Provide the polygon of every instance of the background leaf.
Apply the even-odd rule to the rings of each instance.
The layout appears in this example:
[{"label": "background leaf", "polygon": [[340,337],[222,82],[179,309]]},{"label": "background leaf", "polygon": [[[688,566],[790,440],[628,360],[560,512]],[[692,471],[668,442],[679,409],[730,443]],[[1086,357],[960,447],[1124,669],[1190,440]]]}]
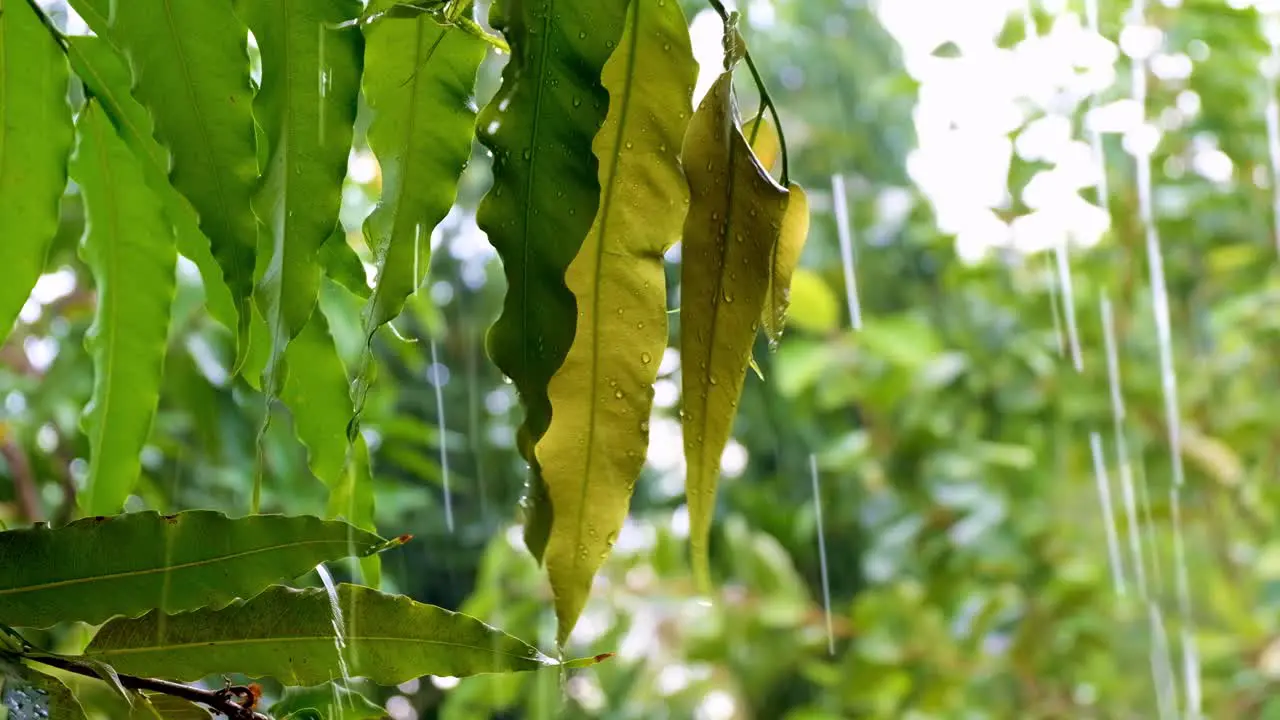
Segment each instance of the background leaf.
[{"label": "background leaf", "polygon": [[683,161],[692,195],[684,230],[681,276],[681,336],[684,444],[687,467],[686,491],[690,518],[690,543],[695,576],[704,590],[709,583],[708,540],[723,450],[730,435],[767,292],[772,268],[772,254],[787,209],[788,194],[760,167],[738,125],[732,95],[732,73],[725,72],[717,79],[691,120],[683,148]]},{"label": "background leaf", "polygon": [[[120,672],[189,681],[216,673],[237,672],[253,677],[269,676],[289,685],[313,685],[331,680],[340,663],[334,632],[334,615],[327,591],[317,588],[300,590],[275,585],[254,598],[216,611],[204,609],[165,617],[156,610],[138,619],[117,619],[103,626],[85,653],[114,665]],[[535,670],[553,662],[527,644],[466,615],[359,586],[343,584],[337,587],[338,604],[343,610],[345,652],[342,658],[350,675],[388,686],[429,674],[459,677],[479,673]]]},{"label": "background leaf", "polygon": [[110,518],[88,517],[55,529],[40,527],[0,532],[0,621],[12,626],[45,627],[64,620],[97,623],[116,615],[135,616],[157,606],[173,612],[209,605],[223,605],[239,597],[248,597],[275,581],[299,576],[322,562],[374,552],[385,544],[385,540],[344,523],[303,516],[260,515],[234,519],[213,511],[197,510],[166,516],[153,512],[131,513]]},{"label": "background leaf", "polygon": [[493,154],[493,186],[477,208],[477,222],[501,257],[508,287],[502,313],[486,338],[488,353],[500,370],[515,383],[526,412],[516,442],[530,469],[525,542],[535,557],[541,560],[552,519],[534,448],[550,423],[551,409],[546,387],[573,342],[576,313],[575,301],[564,281],[564,273],[578,251],[596,214],[600,189],[591,142],[604,120],[609,100],[599,76],[622,31],[627,0],[566,0],[552,10],[544,0],[511,0],[500,5],[489,21],[506,36],[512,51],[499,91],[478,117],[478,138]]},{"label": "background leaf", "polygon": [[593,579],[621,529],[646,454],[653,387],[667,339],[666,292],[663,255],[679,236],[689,193],[680,165],[679,148],[689,119],[696,69],[684,16],[677,4],[652,0],[630,0],[626,28],[618,48],[604,67],[603,82],[609,93],[609,113],[594,142],[602,191],[598,212],[579,252],[564,277],[579,309],[574,343],[547,388],[553,419],[536,449],[550,497],[554,517],[544,559],[555,596],[560,644],[566,640],[585,604]]},{"label": "background leaf", "polygon": [[171,230],[134,154],[121,140],[99,106],[91,100],[81,112],[77,123],[78,141],[70,172],[81,188],[87,219],[81,254],[92,271],[99,296],[94,323],[85,339],[94,361],[94,390],[83,416],[90,447],[89,475],[83,505],[88,514],[119,513],[141,473],[140,455],[149,433],[159,399],[171,305],[174,295],[177,255]]},{"label": "background leaf", "polygon": [[235,17],[230,2],[206,1],[132,0],[116,4],[110,38],[125,51],[134,72],[133,94],[148,108],[155,120],[155,135],[172,153],[170,181],[191,201],[230,289],[238,311],[240,354],[246,351],[250,315],[247,309],[253,286],[257,233],[251,202],[258,175],[245,26]]},{"label": "background leaf", "polygon": [[58,227],[60,199],[67,181],[67,158],[71,148],[73,132],[70,107],[67,102],[68,76],[66,58],[31,6],[24,2],[10,1],[0,13],[0,239],[0,341],[4,341],[43,269],[48,249]]},{"label": "background leaf", "polygon": [[133,709],[131,715],[131,720],[207,720],[211,719],[211,714],[201,706],[178,697],[160,694],[150,694],[143,697],[135,696]]},{"label": "background leaf", "polygon": [[219,267],[212,254],[209,240],[199,228],[199,219],[190,203],[168,180],[169,154],[154,138],[152,120],[146,109],[130,94],[132,80],[126,60],[102,37],[75,36],[68,38],[68,55],[73,69],[110,120],[120,137],[139,159],[148,185],[163,202],[166,215],[174,230],[179,252],[195,263],[200,271],[206,298],[206,307],[212,316],[234,333],[238,324],[236,307]]},{"label": "background leaf", "polygon": [[364,41],[358,27],[336,27],[360,14],[359,0],[255,0],[244,4],[245,19],[258,42],[262,61],[262,79],[253,112],[267,139],[270,156],[253,206],[263,226],[268,252],[256,299],[271,330],[271,357],[266,372],[278,381],[276,359],[283,356],[286,345],[303,329],[316,304],[322,268],[319,262],[319,250],[338,225],[338,216],[356,112]]},{"label": "background leaf", "polygon": [[[458,179],[470,156],[475,112],[472,94],[478,66],[487,48],[482,41],[455,28],[445,28],[424,15],[414,20],[382,20],[366,29],[364,95],[374,115],[367,138],[382,168],[382,199],[365,224],[365,233],[376,256],[377,280],[366,315],[366,336],[398,315],[406,299],[421,283],[429,265],[432,231],[447,214],[455,199]],[[371,10],[389,7],[395,2],[373,2]]]}]

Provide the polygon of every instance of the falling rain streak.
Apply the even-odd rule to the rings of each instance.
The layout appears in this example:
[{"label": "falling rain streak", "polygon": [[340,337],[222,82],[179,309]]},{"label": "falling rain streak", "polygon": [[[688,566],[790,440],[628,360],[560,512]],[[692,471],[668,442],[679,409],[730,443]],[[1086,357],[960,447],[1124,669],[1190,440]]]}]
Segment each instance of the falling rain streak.
[{"label": "falling rain streak", "polygon": [[1113,439],[1116,449],[1117,463],[1127,524],[1129,547],[1139,597],[1145,600],[1147,596],[1147,583],[1142,551],[1140,525],[1138,518],[1136,498],[1124,427],[1126,412],[1121,391],[1121,383],[1113,313],[1109,298],[1104,296],[1101,300],[1101,310],[1109,388],[1113,421]]},{"label": "falling rain streak", "polygon": [[1120,553],[1111,493],[1110,481],[1107,472],[1100,435],[1096,432],[1090,432],[1090,441],[1095,477],[1100,504],[1113,582],[1117,595],[1126,594],[1126,583]]},{"label": "falling rain streak", "polygon": [[447,529],[451,534],[454,530],[454,522],[451,495],[447,440],[448,433],[443,398],[443,384],[445,376],[444,368],[438,361],[437,347],[435,339],[431,338],[429,342],[431,363],[429,379],[433,385],[435,393],[439,438],[439,453],[442,475],[444,509]]},{"label": "falling rain streak", "polygon": [[830,589],[826,551],[826,547],[817,459],[815,454],[810,454],[809,462],[815,506],[816,527],[818,538],[818,543],[821,579],[822,584],[828,651],[831,656],[835,656],[834,638],[831,609]]},{"label": "falling rain streak", "polygon": [[[1140,221],[1144,230],[1152,305],[1159,349],[1160,375],[1165,404],[1166,426],[1173,480],[1170,490],[1171,520],[1174,539],[1174,569],[1180,619],[1186,718],[1201,718],[1200,673],[1180,517],[1180,495],[1184,480],[1181,452],[1181,434],[1176,375],[1173,360],[1171,324],[1162,250],[1153,212],[1150,147],[1134,148]],[[1156,43],[1151,43],[1131,55],[1131,69],[1133,98],[1143,117],[1142,128],[1146,127],[1147,75],[1147,60]],[[1154,37],[1159,31],[1145,25],[1145,0],[1134,0],[1127,31]]]},{"label": "falling rain streak", "polygon": [[852,232],[847,201],[846,187],[842,174],[832,175],[832,196],[845,283],[848,307],[852,329],[859,331],[862,327],[862,321],[854,263]]}]

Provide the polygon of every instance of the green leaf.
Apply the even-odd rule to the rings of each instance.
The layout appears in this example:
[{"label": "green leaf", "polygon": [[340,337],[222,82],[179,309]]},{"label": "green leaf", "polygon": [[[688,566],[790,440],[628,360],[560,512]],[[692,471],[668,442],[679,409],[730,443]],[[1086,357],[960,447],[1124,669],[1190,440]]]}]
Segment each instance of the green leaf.
[{"label": "green leaf", "polygon": [[541,559],[552,523],[551,510],[534,449],[550,423],[551,407],[546,386],[564,359],[574,338],[576,302],[564,279],[566,269],[577,254],[597,212],[600,188],[591,142],[605,119],[609,98],[601,82],[601,71],[623,30],[627,0],[564,0],[552,9],[548,0],[509,0],[495,5],[489,21],[509,40],[512,52],[500,89],[478,118],[478,139],[493,152],[493,186],[478,206],[477,221],[502,259],[508,287],[502,312],[485,339],[488,353],[500,370],[514,382],[527,413],[517,435],[517,446],[530,467],[525,541],[535,558]]},{"label": "green leaf", "polygon": [[209,240],[199,228],[199,219],[189,201],[168,180],[169,154],[154,138],[151,118],[147,111],[130,93],[132,79],[125,59],[102,38],[87,36],[68,37],[68,55],[73,69],[84,84],[87,91],[98,102],[125,143],[140,160],[148,186],[163,201],[165,213],[175,232],[179,251],[197,265],[202,277],[208,310],[213,317],[234,332],[238,325],[237,310],[221,271],[212,254]]},{"label": "green leaf", "polygon": [[250,596],[273,582],[299,576],[323,562],[376,552],[386,546],[386,540],[341,522],[302,516],[261,515],[232,519],[218,512],[199,510],[164,516],[154,512],[133,513],[112,517],[88,517],[58,528],[39,527],[0,532],[0,622],[19,627],[47,627],[62,621],[99,623],[115,615],[135,616],[156,607],[175,612],[210,605],[223,605],[237,598]]},{"label": "green leaf", "polygon": [[84,720],[86,716],[83,709],[69,689],[61,680],[33,669],[23,664],[0,656],[0,685],[4,686],[0,694],[0,708],[6,709],[8,720]]},{"label": "green leaf", "polygon": [[682,158],[692,193],[685,225],[681,275],[681,336],[684,451],[687,465],[686,491],[690,518],[690,545],[695,576],[701,589],[709,587],[708,542],[721,456],[730,435],[772,273],[773,248],[782,231],[790,193],[776,184],[756,159],[738,125],[732,95],[732,75],[726,71],[716,81],[694,115],[684,141]]},{"label": "green leaf", "polygon": [[761,315],[761,321],[771,346],[775,348],[782,335],[790,302],[792,276],[797,267],[808,232],[809,216],[807,196],[799,186],[792,183],[788,190],[790,196],[778,235],[773,247],[765,306]]},{"label": "green leaf", "polygon": [[351,677],[363,677],[382,685],[392,685],[425,675],[465,676],[479,673],[525,671],[552,665],[553,661],[522,641],[493,628],[472,617],[359,586],[338,585],[336,606],[341,608],[343,647],[341,658],[335,641],[335,606],[324,589],[272,586],[256,597],[216,611],[207,609],[167,616],[155,611],[137,619],[117,619],[105,624],[86,650],[86,654],[109,663],[123,673],[190,681],[212,674],[238,672],[253,677],[270,676],[288,685],[313,685],[328,681],[344,667]]},{"label": "green leaf", "polygon": [[59,225],[59,205],[67,180],[67,157],[71,148],[73,132],[70,106],[67,102],[68,76],[66,57],[28,2],[7,1],[0,15],[0,239],[0,343],[6,338],[43,269],[48,251]]},{"label": "green leaf", "polygon": [[260,189],[254,199],[254,210],[262,222],[269,254],[258,287],[257,302],[271,330],[272,349],[266,372],[278,381],[278,362],[289,342],[303,330],[316,304],[321,274],[319,251],[337,225],[359,91],[364,39],[358,27],[335,27],[361,14],[359,0],[255,0],[244,4],[245,20],[258,42],[262,61],[262,82],[254,104],[255,118],[266,133],[269,155]]},{"label": "green leaf", "polygon": [[[368,455],[361,439],[355,448],[348,442],[347,429],[353,410],[346,370],[336,349],[324,312],[315,311],[301,332],[289,346],[286,354],[288,370],[281,398],[292,413],[296,434],[307,449],[309,469],[329,488],[330,500],[328,514],[332,517],[344,517],[351,523],[370,532],[376,532],[374,521],[374,502]],[[375,586],[379,584],[378,557],[370,556],[362,560],[366,583]]]},{"label": "green leaf", "polygon": [[359,693],[333,683],[325,683],[317,686],[302,688],[287,688],[280,700],[268,708],[271,714],[278,717],[286,717],[307,708],[315,709],[321,717],[330,720],[373,720],[387,717],[386,710]]},{"label": "green leaf", "polygon": [[[366,337],[399,314],[407,297],[420,286],[429,265],[432,229],[446,216],[455,199],[458,179],[470,156],[475,113],[472,92],[477,70],[487,47],[481,40],[455,28],[445,28],[425,16],[412,20],[385,20],[366,28],[364,92],[373,116],[367,139],[380,164],[383,176],[381,201],[365,223],[365,233],[376,259],[377,281],[366,312]],[[386,8],[395,3],[374,2],[370,11]]]},{"label": "green leaf", "polygon": [[250,317],[248,307],[253,287],[257,231],[251,204],[258,175],[245,26],[234,15],[231,2],[215,0],[131,0],[114,4],[110,39],[125,51],[134,72],[133,95],[149,109],[155,121],[155,137],[172,152],[170,180],[192,203],[236,304],[238,319],[239,354],[246,352]]},{"label": "green leaf", "polygon": [[96,102],[89,101],[80,114],[77,127],[78,142],[71,164],[71,176],[79,183],[86,208],[86,230],[80,253],[93,274],[99,297],[94,322],[84,341],[95,363],[93,394],[84,412],[84,427],[90,446],[89,476],[82,505],[90,515],[118,513],[136,484],[141,471],[140,454],[148,436],[159,400],[171,305],[174,297],[177,254],[171,229],[144,178],[140,164],[115,131]]},{"label": "green leaf", "polygon": [[668,336],[663,253],[678,239],[689,197],[678,154],[691,111],[691,95],[697,72],[686,23],[678,3],[655,0],[630,0],[626,29],[616,51],[604,66],[603,81],[610,94],[609,113],[594,142],[602,194],[594,222],[564,279],[576,298],[578,311],[575,341],[547,388],[553,416],[536,454],[549,492],[554,518],[544,556],[555,599],[562,645],[585,605],[595,575],[621,529],[646,454],[654,385]]},{"label": "green leaf", "polygon": [[802,267],[796,269],[792,278],[790,301],[796,312],[792,313],[791,324],[812,333],[826,333],[835,331],[840,323],[842,310],[839,299],[820,274]]}]

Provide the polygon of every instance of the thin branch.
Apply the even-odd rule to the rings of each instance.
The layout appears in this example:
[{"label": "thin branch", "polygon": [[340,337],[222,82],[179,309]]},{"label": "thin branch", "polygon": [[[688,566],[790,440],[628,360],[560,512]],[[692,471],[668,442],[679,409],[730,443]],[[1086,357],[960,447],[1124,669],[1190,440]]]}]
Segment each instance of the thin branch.
[{"label": "thin branch", "polygon": [[[228,687],[222,690],[211,691],[189,685],[157,679],[118,674],[122,686],[131,690],[166,694],[206,706],[232,720],[271,720],[265,716],[236,701],[236,697],[251,697],[249,689],[237,686]],[[29,657],[25,659],[84,676],[97,679],[99,676],[94,670],[81,665],[70,658],[42,654],[38,657]]]},{"label": "thin branch", "polygon": [[[777,110],[748,49],[743,48],[743,57],[757,87],[763,106],[768,108],[774,122],[779,140],[779,146],[782,163],[781,182],[785,187],[789,182],[789,162],[785,136]],[[730,15],[721,0],[709,0],[712,7],[720,16],[727,32],[730,27]]]},{"label": "thin branch", "polygon": [[0,428],[0,457],[3,457],[8,467],[13,484],[17,501],[25,521],[33,523],[43,521],[43,513],[39,497],[39,492],[26,454],[12,437],[3,437],[6,433]]}]

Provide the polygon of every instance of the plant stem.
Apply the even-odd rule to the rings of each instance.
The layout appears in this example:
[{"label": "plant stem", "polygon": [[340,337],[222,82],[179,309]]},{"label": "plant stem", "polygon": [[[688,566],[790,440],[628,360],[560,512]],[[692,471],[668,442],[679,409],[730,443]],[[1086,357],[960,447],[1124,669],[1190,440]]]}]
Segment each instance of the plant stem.
[{"label": "plant stem", "polygon": [[[756,85],[761,98],[761,104],[769,109],[775,125],[779,140],[779,146],[782,163],[781,182],[785,187],[789,182],[789,168],[788,155],[785,137],[777,110],[748,49],[744,48],[743,57]],[[727,31],[729,27],[730,16],[721,0],[708,0],[712,7],[720,16]]]},{"label": "plant stem", "polygon": [[[270,720],[267,717],[235,701],[236,691],[243,695],[247,693],[247,689],[231,688],[221,691],[210,691],[193,686],[164,680],[119,674],[119,679],[122,686],[131,690],[159,693],[176,697],[206,706],[232,720]],[[26,659],[69,672],[97,679],[99,675],[93,670],[81,665],[70,658],[41,654],[38,658],[28,657]]]}]

